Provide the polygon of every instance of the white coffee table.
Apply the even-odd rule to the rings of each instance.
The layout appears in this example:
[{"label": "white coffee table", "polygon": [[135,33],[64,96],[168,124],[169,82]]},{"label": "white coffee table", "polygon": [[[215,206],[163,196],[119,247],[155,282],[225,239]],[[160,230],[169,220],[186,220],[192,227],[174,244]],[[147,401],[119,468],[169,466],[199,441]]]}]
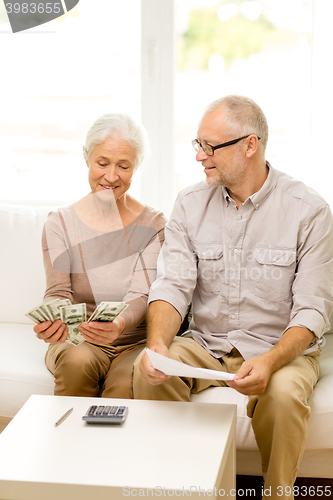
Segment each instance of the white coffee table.
[{"label": "white coffee table", "polygon": [[[11,500],[93,500],[113,500],[146,496],[203,498],[204,492],[211,498],[218,496],[218,490],[223,488],[222,496],[234,496],[235,482],[235,436],[236,406],[215,404],[63,397],[35,395],[31,397],[0,436],[0,499]],[[87,425],[81,418],[91,404],[123,404],[129,407],[128,417],[122,426]],[[72,406],[75,411],[60,425],[56,428],[54,424]],[[189,489],[190,496],[184,491]]]}]

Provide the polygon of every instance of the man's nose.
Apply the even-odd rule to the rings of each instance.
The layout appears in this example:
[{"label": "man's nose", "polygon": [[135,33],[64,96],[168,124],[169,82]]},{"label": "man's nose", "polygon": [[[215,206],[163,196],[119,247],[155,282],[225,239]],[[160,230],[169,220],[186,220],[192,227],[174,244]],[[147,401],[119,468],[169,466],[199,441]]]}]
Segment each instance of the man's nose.
[{"label": "man's nose", "polygon": [[196,160],[199,162],[204,160],[208,158],[208,155],[203,151],[202,147],[200,147],[196,155]]}]

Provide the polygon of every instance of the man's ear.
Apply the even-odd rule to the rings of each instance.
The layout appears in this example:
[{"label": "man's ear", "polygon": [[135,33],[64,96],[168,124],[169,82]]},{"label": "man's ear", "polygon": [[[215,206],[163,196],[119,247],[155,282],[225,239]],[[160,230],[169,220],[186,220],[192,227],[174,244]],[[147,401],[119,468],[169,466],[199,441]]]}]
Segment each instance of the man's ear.
[{"label": "man's ear", "polygon": [[249,136],[246,142],[247,147],[246,152],[246,157],[250,158],[251,157],[258,151],[259,145],[259,140],[257,136],[257,135],[253,135],[255,134]]}]

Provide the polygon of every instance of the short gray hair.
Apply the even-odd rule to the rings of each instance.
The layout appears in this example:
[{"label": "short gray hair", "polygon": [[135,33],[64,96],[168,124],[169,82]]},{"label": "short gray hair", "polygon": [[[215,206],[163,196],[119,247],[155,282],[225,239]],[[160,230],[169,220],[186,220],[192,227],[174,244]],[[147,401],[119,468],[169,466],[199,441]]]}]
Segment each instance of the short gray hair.
[{"label": "short gray hair", "polygon": [[88,131],[86,136],[86,140],[84,148],[84,153],[85,159],[88,159],[89,155],[94,147],[98,144],[100,144],[110,137],[117,137],[129,143],[136,151],[136,167],[140,165],[147,154],[149,150],[148,136],[145,128],[128,115],[119,113],[109,113],[103,115],[95,121]]},{"label": "short gray hair", "polygon": [[226,125],[228,133],[238,136],[244,136],[248,134],[256,134],[260,139],[259,143],[262,151],[264,153],[267,145],[268,137],[268,126],[266,118],[262,110],[256,102],[247,97],[236,95],[228,95],[213,102],[207,106],[205,113],[209,113],[214,111],[219,108],[223,108],[227,113]]}]

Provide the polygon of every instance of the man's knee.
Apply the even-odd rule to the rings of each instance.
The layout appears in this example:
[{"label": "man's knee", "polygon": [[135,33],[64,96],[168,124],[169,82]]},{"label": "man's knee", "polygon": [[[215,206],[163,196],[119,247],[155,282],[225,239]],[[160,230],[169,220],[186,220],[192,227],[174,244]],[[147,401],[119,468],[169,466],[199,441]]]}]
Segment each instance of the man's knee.
[{"label": "man's knee", "polygon": [[173,359],[178,361],[182,361],[186,358],[187,354],[192,352],[194,346],[198,346],[197,345],[193,339],[185,338],[175,338],[171,344],[169,348],[169,357]]},{"label": "man's knee", "polygon": [[[185,355],[188,350],[187,342],[186,341],[190,339],[181,339],[175,338],[169,347],[169,356],[170,358],[178,361],[182,361],[182,357]],[[138,355],[133,364],[134,378],[138,377],[138,379],[142,379],[140,368],[141,359],[145,353],[145,348],[139,355]]]},{"label": "man's knee", "polygon": [[172,377],[161,384],[156,386],[149,383],[142,375],[140,369],[140,363],[143,353],[141,353],[134,363],[133,380],[133,389],[134,399],[176,401],[190,401],[190,389],[184,379],[176,376]]},{"label": "man's knee", "polygon": [[265,419],[270,417],[275,420],[280,417],[284,418],[286,417],[291,418],[300,412],[306,417],[309,411],[307,404],[307,400],[309,396],[309,388],[307,383],[305,388],[304,383],[302,379],[294,378],[289,370],[277,370],[272,376],[263,394],[254,396],[250,396],[247,408],[247,415],[252,418],[256,409],[265,413]]},{"label": "man's knee", "polygon": [[303,355],[297,359],[273,373],[267,389],[277,403],[283,406],[297,405],[299,404],[306,405],[308,399],[313,392],[313,388],[317,380],[317,374],[307,359]]},{"label": "man's knee", "polygon": [[136,358],[133,364],[133,372],[136,373],[137,371],[140,372],[139,366],[142,358],[145,353],[145,349],[143,349],[139,355]]}]

